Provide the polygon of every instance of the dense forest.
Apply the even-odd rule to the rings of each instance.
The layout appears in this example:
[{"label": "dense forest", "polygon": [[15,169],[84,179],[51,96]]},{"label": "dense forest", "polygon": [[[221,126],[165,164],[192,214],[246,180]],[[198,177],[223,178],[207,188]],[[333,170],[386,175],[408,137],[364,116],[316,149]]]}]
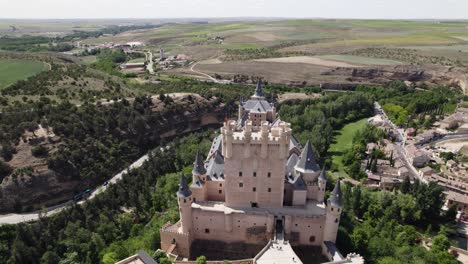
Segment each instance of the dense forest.
[{"label": "dense forest", "polygon": [[142,248],[152,252],[158,247],[159,239],[159,227],[167,221],[177,221],[178,215],[175,195],[180,176],[174,172],[184,170],[188,172],[192,168],[187,166],[192,163],[197,148],[207,151],[210,144],[209,138],[214,132],[208,131],[204,133],[197,134],[175,141],[163,152],[158,148],[141,168],[134,170],[127,174],[116,184],[110,186],[108,190],[83,206],[75,205],[65,211],[53,216],[41,218],[38,222],[30,224],[8,225],[0,226],[0,263],[101,263],[113,263],[132,254]]},{"label": "dense forest", "polygon": [[365,93],[357,92],[356,93],[336,94],[330,94],[318,99],[305,100],[298,102],[291,102],[281,105],[279,112],[282,119],[291,122],[293,131],[300,141],[305,142],[308,138],[314,147],[320,161],[324,162],[329,147],[333,139],[333,131],[348,123],[361,119],[365,117],[370,117],[373,113],[373,108],[374,98]]},{"label": "dense forest", "polygon": [[[408,263],[446,264],[458,263],[454,256],[447,252],[451,244],[448,238],[453,229],[456,210],[450,210],[441,216],[440,212],[443,205],[442,188],[435,183],[423,184],[416,181],[413,185],[407,178],[399,190],[392,192],[384,192],[364,187],[346,184],[343,188],[344,208],[339,230],[337,245],[344,252],[358,252],[363,255],[367,263],[391,264]],[[430,248],[426,249],[428,244],[433,244]]]}]

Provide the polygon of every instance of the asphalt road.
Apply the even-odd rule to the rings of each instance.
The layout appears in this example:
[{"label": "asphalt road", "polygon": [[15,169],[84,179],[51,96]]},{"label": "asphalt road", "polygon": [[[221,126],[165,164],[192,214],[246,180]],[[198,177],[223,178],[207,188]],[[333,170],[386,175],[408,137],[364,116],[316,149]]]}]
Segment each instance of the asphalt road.
[{"label": "asphalt road", "polygon": [[[52,215],[61,211],[66,208],[73,203],[73,201],[69,201],[64,203],[47,208],[45,211],[38,211],[30,213],[20,214],[12,214],[0,215],[0,225],[5,224],[15,224],[25,222],[31,222],[36,221],[40,218],[41,214],[43,217]],[[144,162],[148,160],[149,156],[150,155],[146,154],[133,163],[128,167],[119,173],[109,180],[107,186],[101,186],[92,191],[88,199],[78,202],[78,204],[82,204],[86,202],[95,198],[98,194],[103,192],[107,189],[109,185],[114,184],[121,180],[124,174],[128,173],[128,171],[142,166]]]}]

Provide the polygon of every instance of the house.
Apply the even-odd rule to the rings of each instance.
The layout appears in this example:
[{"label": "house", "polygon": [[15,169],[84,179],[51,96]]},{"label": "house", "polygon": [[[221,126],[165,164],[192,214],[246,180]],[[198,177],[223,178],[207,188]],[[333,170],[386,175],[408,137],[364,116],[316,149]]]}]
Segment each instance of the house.
[{"label": "house", "polygon": [[456,162],[453,160],[448,160],[446,164],[447,166],[447,168],[452,169],[458,168],[456,167],[458,166],[457,162]]},{"label": "house", "polygon": [[425,151],[421,150],[414,145],[412,144],[408,146],[407,151],[407,155],[409,160],[414,166],[419,168],[424,166],[428,161],[429,163],[429,156]]},{"label": "house", "polygon": [[452,191],[448,191],[446,197],[446,206],[449,208],[454,205],[457,206],[457,210],[465,214],[468,214],[468,196],[465,192],[465,194],[459,193]]},{"label": "house", "polygon": [[409,171],[406,167],[402,167],[398,169],[398,177],[401,178],[409,177]]},{"label": "house", "polygon": [[422,178],[426,178],[426,177],[430,176],[436,172],[431,168],[429,167],[425,167],[419,170],[420,175]]},{"label": "house", "polygon": [[158,264],[155,260],[148,255],[145,251],[141,250],[138,253],[123,260],[116,262],[116,264]]},{"label": "house", "polygon": [[392,191],[393,189],[398,188],[401,184],[401,182],[397,179],[389,177],[381,177],[381,182],[380,180],[379,188],[382,190],[388,191]]}]

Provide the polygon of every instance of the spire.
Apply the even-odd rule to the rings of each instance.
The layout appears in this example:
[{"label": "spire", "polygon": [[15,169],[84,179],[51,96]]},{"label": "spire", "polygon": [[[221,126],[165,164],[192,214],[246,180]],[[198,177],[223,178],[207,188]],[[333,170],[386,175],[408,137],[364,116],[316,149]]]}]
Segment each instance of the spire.
[{"label": "spire", "polygon": [[338,178],[338,180],[328,200],[328,205],[329,205],[336,207],[340,207],[340,209],[343,205],[342,200],[342,196],[340,180]]},{"label": "spire", "polygon": [[254,96],[257,97],[263,97],[263,92],[262,83],[261,79],[259,79],[257,84]]},{"label": "spire", "polygon": [[193,164],[194,165],[193,167],[192,174],[198,176],[206,174],[206,170],[204,166],[204,164],[200,156],[199,148],[198,150],[197,148],[197,152],[195,160]]},{"label": "spire", "polygon": [[306,173],[311,172],[315,172],[319,170],[319,167],[316,161],[314,152],[312,147],[309,141],[307,141],[306,145],[302,151],[300,159],[297,164],[296,163],[295,169],[301,172]]},{"label": "spire", "polygon": [[184,176],[182,172],[178,191],[177,193],[178,197],[182,197],[185,198],[189,197],[192,193],[188,186],[185,176]]},{"label": "spire", "polygon": [[325,165],[324,165],[321,172],[319,177],[319,181],[325,181],[326,183],[327,179],[325,168]]}]

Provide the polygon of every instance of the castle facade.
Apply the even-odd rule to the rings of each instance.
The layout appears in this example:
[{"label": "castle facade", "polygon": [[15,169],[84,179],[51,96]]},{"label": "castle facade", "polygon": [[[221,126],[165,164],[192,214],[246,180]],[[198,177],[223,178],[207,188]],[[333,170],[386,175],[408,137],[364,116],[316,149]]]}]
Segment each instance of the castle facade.
[{"label": "castle facade", "polygon": [[327,178],[325,170],[317,164],[313,148],[308,141],[303,148],[293,135],[290,124],[278,118],[274,105],[268,102],[263,95],[260,81],[253,96],[248,100],[240,103],[238,120],[226,120],[219,136],[215,138],[205,162],[198,152],[196,156],[192,172],[192,182],[190,186],[183,174],[177,194],[180,214],[180,221],[174,224],[167,224],[161,230],[161,249],[187,258],[192,257],[192,245],[198,241],[221,241],[227,243],[239,243],[265,245],[271,240],[281,236],[293,246],[315,246],[322,249],[324,256],[333,247],[336,239],[342,208],[340,182],[338,181],[328,201],[324,201]]}]

